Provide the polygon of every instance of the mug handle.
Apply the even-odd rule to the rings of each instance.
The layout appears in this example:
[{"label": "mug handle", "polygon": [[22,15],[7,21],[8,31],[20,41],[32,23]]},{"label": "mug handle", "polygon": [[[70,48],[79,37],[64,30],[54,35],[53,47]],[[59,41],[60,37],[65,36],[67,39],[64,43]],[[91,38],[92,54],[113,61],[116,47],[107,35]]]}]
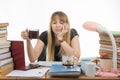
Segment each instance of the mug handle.
[{"label": "mug handle", "polygon": [[99,75],[101,71],[101,68],[100,67],[96,65],[96,75]]}]

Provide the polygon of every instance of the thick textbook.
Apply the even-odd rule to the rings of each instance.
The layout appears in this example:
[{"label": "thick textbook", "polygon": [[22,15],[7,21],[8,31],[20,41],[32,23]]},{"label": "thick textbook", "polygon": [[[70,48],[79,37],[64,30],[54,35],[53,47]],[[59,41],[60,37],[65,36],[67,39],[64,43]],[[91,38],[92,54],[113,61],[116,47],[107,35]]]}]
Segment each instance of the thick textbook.
[{"label": "thick textbook", "polygon": [[0,60],[0,67],[6,64],[11,63],[13,62],[13,58],[10,57],[10,58]]},{"label": "thick textbook", "polygon": [[11,68],[13,69],[14,65],[12,61],[11,63],[8,63],[2,66],[0,66],[0,73],[3,72],[8,69]]},{"label": "thick textbook", "polygon": [[[111,41],[110,36],[109,38],[108,34],[103,33],[99,34],[100,41],[101,40],[106,41]],[[120,42],[120,31],[111,31],[115,39],[115,42]]]},{"label": "thick textbook", "polygon": [[81,73],[81,69],[80,66],[74,66],[70,68],[68,68],[64,66],[61,64],[53,64],[50,69],[48,73],[49,76],[58,77],[79,77]]},{"label": "thick textbook", "polygon": [[8,22],[3,22],[5,23],[0,23],[0,28],[6,27],[10,25],[9,24]]},{"label": "thick textbook", "polygon": [[2,54],[0,54],[0,60],[8,58],[12,57],[11,56],[11,52],[6,52]]}]

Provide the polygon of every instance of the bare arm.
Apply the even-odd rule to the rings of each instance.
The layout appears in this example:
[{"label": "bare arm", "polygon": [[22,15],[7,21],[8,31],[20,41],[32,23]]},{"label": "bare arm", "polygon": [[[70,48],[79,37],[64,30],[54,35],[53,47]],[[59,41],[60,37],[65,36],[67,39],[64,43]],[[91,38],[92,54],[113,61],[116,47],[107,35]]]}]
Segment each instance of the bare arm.
[{"label": "bare arm", "polygon": [[37,40],[37,42],[34,48],[33,47],[30,41],[31,40],[26,40],[27,42],[26,41],[27,45],[27,49],[28,55],[30,62],[33,62],[37,60],[41,53],[44,47],[44,43],[40,40]]},{"label": "bare arm", "polygon": [[78,58],[79,60],[80,56],[80,45],[78,35],[74,36],[74,37],[71,42],[70,45],[65,41],[61,41],[63,42],[60,41],[63,40],[63,35],[67,33],[69,31],[67,30],[71,28],[69,26],[66,22],[63,26],[63,28],[61,32],[61,34],[60,32],[57,36],[57,38],[61,43],[60,43],[66,54],[70,54],[74,53],[74,56]]},{"label": "bare arm", "polygon": [[37,60],[41,53],[44,47],[44,43],[40,40],[38,39],[36,44],[34,48],[33,47],[31,41],[28,36],[29,34],[28,35],[28,30],[26,28],[26,30],[21,32],[21,37],[26,40],[27,45],[27,49],[28,55],[30,62],[33,62]]},{"label": "bare arm", "polygon": [[74,53],[75,57],[77,57],[79,60],[80,56],[80,45],[78,36],[76,36],[72,39],[71,43],[71,47],[66,41],[61,42],[61,45],[67,55],[68,54]]}]

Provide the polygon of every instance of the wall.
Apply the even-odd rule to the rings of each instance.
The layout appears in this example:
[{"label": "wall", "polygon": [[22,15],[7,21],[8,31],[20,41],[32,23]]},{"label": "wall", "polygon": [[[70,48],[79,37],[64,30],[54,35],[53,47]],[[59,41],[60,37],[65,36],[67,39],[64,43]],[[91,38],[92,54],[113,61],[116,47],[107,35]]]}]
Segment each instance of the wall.
[{"label": "wall", "polygon": [[[120,0],[0,0],[0,23],[3,22],[9,22],[8,33],[8,39],[11,40],[22,40],[21,35],[20,37],[20,32],[25,29],[29,27],[39,27],[40,31],[41,32],[48,29],[50,17],[53,12],[56,11],[64,11],[68,16],[70,20],[71,26],[72,27],[76,28],[79,34],[80,43],[81,49],[81,58],[88,57],[92,57],[99,56],[99,52],[98,54],[99,48],[99,44],[98,39],[99,41],[98,33],[88,31],[82,28],[82,24],[87,21],[95,21],[101,24],[106,27],[110,30],[120,30],[120,12],[119,8]],[[35,45],[35,40],[32,40],[33,45]],[[28,61],[26,50],[25,52],[26,56],[26,57]],[[26,49],[26,44],[25,47]]]}]

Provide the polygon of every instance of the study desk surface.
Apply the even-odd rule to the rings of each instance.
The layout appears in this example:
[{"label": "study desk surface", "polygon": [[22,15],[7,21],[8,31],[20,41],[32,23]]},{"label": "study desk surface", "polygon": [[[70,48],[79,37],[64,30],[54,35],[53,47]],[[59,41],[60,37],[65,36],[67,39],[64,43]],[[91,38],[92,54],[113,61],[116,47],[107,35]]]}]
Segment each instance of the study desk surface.
[{"label": "study desk surface", "polygon": [[32,77],[33,78],[29,77],[14,77],[2,76],[1,75],[0,80],[46,80],[46,76],[47,78],[46,74],[42,77],[36,77],[38,78]]},{"label": "study desk surface", "polygon": [[[98,76],[94,77],[86,77],[85,75],[81,74],[79,77],[75,78],[67,78],[53,77],[49,76],[48,73],[50,71],[47,71],[43,76],[39,78],[40,77],[34,78],[26,77],[28,78],[24,77],[10,77],[4,76],[0,77],[0,80],[120,80],[120,78],[116,77],[117,78],[113,77],[96,77]],[[43,65],[44,64],[46,66],[48,66],[52,64],[45,63],[47,62],[43,63],[44,62],[38,62]],[[56,64],[56,63],[55,62],[55,64]],[[47,64],[48,65],[46,65],[46,64]]]},{"label": "study desk surface", "polygon": [[115,77],[117,78],[111,77],[112,78],[108,77],[87,77],[83,75],[79,76],[81,77],[75,78],[65,78],[55,77],[51,77],[48,75],[47,74],[46,80],[120,80],[120,78]]},{"label": "study desk surface", "polygon": [[0,80],[120,80],[120,78],[110,77],[112,78],[108,77],[87,77],[83,75],[79,75],[81,76],[77,78],[65,78],[55,77],[51,77],[48,75],[48,71],[42,78],[31,78],[27,77],[29,78],[19,77],[8,77],[4,76],[0,77]]}]

